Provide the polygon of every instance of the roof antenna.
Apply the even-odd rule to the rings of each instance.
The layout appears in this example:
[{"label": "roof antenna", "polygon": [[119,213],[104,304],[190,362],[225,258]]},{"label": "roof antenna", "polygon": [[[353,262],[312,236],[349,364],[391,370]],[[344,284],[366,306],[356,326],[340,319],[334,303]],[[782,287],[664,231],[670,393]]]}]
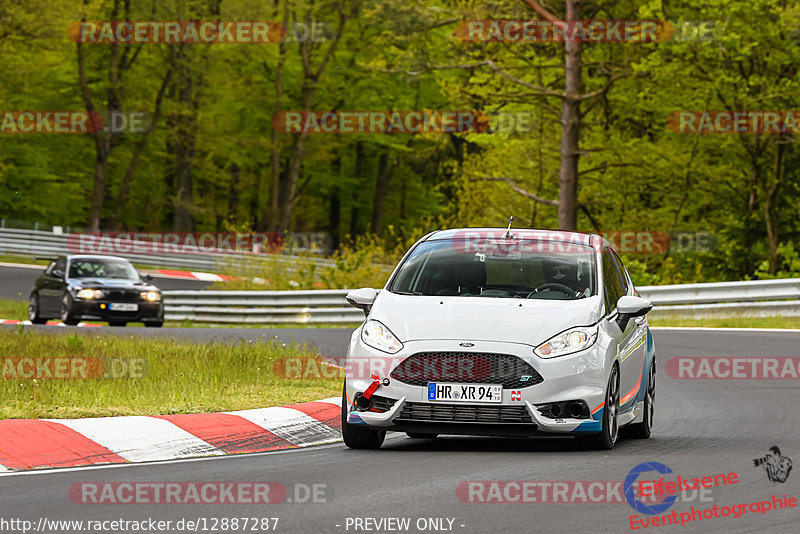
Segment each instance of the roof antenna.
[{"label": "roof antenna", "polygon": [[504,237],[508,238],[512,237],[511,232],[510,233],[512,222],[517,218],[513,215],[509,217],[508,228],[507,226],[507,231]]}]

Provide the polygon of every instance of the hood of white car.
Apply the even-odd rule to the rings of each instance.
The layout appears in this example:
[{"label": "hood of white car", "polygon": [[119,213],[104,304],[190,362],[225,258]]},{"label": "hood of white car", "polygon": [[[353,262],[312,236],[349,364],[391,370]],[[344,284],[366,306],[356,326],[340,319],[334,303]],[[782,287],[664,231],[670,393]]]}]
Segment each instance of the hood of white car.
[{"label": "hood of white car", "polygon": [[379,293],[369,317],[386,325],[402,342],[410,341],[440,339],[494,341],[523,343],[537,346],[556,334],[571,327],[594,324],[600,318],[601,308],[600,298],[596,296],[578,300],[555,300],[533,299],[400,295],[384,290]]}]

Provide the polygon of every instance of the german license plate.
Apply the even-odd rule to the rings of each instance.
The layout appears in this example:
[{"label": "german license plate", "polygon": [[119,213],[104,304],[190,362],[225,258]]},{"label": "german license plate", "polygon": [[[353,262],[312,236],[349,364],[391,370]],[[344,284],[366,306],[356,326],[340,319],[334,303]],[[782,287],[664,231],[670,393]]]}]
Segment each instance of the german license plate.
[{"label": "german license plate", "polygon": [[434,383],[428,383],[428,400],[433,401],[467,402],[472,403],[502,403],[502,385],[494,384],[473,384],[451,383]]},{"label": "german license plate", "polygon": [[138,304],[134,303],[111,303],[109,306],[110,310],[115,311],[124,311],[122,312],[138,311]]}]

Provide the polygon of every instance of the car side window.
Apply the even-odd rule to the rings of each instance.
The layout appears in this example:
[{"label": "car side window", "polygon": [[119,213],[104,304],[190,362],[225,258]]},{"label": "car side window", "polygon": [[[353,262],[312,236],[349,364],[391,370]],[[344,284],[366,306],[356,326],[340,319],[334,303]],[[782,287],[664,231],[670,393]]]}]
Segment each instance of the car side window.
[{"label": "car side window", "polygon": [[623,264],[616,252],[611,249],[614,259],[619,271],[621,279],[622,285],[623,295],[627,295],[629,292],[628,276]]},{"label": "car side window", "polygon": [[610,249],[606,246],[602,256],[605,300],[607,315],[615,310],[619,298],[624,295],[623,288],[618,270],[615,263]]},{"label": "car side window", "polygon": [[59,258],[55,263],[55,264],[52,270],[53,275],[55,276],[55,271],[60,270],[62,274],[63,277],[66,272],[66,258]]},{"label": "car side window", "polygon": [[50,276],[51,275],[53,270],[56,263],[55,261],[51,261],[47,268],[45,270],[44,274],[48,276]]}]

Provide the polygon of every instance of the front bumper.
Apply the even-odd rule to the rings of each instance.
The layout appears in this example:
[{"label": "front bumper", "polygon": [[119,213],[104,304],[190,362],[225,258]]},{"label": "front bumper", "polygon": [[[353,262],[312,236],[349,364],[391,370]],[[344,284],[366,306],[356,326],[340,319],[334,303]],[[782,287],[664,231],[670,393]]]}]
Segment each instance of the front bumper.
[{"label": "front bumper", "polygon": [[[454,434],[499,435],[575,434],[600,432],[601,428],[605,387],[612,360],[606,357],[606,348],[598,342],[585,351],[553,359],[543,359],[533,354],[533,347],[523,344],[469,340],[474,346],[465,350],[452,340],[415,341],[406,343],[403,349],[395,355],[386,355],[363,344],[356,333],[351,340],[347,369],[346,394],[348,405],[347,423],[394,431]],[[390,378],[388,385],[383,381],[398,364],[410,356],[422,352],[439,352],[473,354],[503,354],[516,356],[532,366],[544,380],[540,383],[515,389],[503,388],[501,403],[469,403],[428,400],[428,388],[423,385],[412,385]],[[375,394],[396,401],[386,412],[358,411],[353,405],[354,396],[365,391],[375,379],[375,375],[382,382]],[[590,413],[581,418],[551,417],[542,413],[537,406],[545,404],[578,400],[587,404]],[[358,370],[366,366],[353,364],[353,360],[368,360],[370,372],[367,376]],[[429,381],[448,382],[447,378]]]},{"label": "front bumper", "polygon": [[77,319],[84,320],[139,322],[162,322],[164,319],[164,310],[163,301],[155,302],[140,301],[138,302],[126,302],[126,304],[137,304],[137,311],[116,311],[111,309],[110,306],[114,301],[100,299],[96,300],[82,300],[74,299],[72,307],[72,313]]}]

